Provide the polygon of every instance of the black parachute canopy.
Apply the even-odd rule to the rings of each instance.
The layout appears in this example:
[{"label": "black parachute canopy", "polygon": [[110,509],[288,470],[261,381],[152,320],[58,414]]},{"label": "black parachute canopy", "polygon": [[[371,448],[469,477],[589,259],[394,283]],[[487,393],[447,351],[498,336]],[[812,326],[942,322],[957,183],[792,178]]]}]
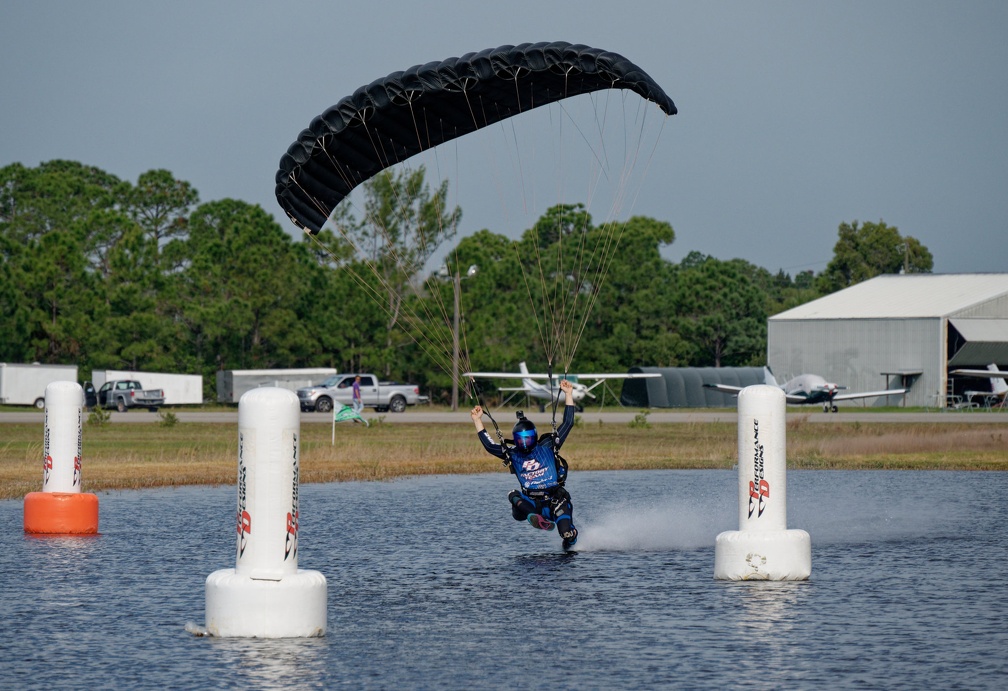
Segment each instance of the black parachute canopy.
[{"label": "black parachute canopy", "polygon": [[619,54],[563,41],[498,47],[422,65],[391,74],[357,90],[314,119],[282,156],[276,178],[276,195],[280,205],[295,224],[316,234],[338,203],[358,185],[384,169],[425,150],[526,111],[570,97],[606,89],[628,89],[657,104],[668,116],[678,113],[675,104],[646,72]]}]

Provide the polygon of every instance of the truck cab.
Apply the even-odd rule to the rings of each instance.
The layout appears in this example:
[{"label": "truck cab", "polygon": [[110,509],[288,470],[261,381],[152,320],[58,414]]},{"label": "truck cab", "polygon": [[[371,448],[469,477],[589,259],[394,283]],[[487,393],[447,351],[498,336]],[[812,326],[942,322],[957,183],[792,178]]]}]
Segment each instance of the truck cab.
[{"label": "truck cab", "polygon": [[[156,412],[165,403],[163,390],[157,389],[145,390],[138,380],[115,380],[105,382],[95,394],[96,407],[114,408],[120,412],[125,412],[131,408],[146,408],[152,412]],[[85,391],[85,399],[87,402],[87,395]]]},{"label": "truck cab", "polygon": [[317,385],[299,388],[297,393],[302,411],[331,412],[340,405],[352,406],[353,386],[356,377],[360,376],[361,401],[363,406],[373,408],[378,412],[391,411],[397,413],[403,412],[408,405],[414,405],[427,399],[419,395],[419,388],[415,385],[379,380],[377,376],[371,373],[345,373],[331,376]]},{"label": "truck cab", "polygon": [[[379,405],[377,383],[374,376],[367,374],[361,374],[360,389],[362,402],[364,406],[370,407]],[[335,387],[337,399],[340,402],[348,405],[352,405],[352,390],[353,384],[357,375],[345,375]]]}]

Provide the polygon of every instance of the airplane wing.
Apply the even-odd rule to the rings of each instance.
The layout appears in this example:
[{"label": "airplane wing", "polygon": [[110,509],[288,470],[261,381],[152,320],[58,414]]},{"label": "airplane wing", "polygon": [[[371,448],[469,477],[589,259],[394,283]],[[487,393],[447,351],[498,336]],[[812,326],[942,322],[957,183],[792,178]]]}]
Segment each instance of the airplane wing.
[{"label": "airplane wing", "polygon": [[950,375],[966,376],[980,378],[997,378],[1008,379],[1008,371],[994,370],[982,369],[984,370],[966,369],[957,369],[949,372]]},{"label": "airplane wing", "polygon": [[885,390],[869,392],[856,392],[840,394],[833,397],[833,401],[851,400],[874,397],[905,394],[907,390],[905,387],[900,389]]},{"label": "airplane wing", "polygon": [[[704,388],[714,389],[724,393],[732,394],[737,396],[744,387],[722,384],[703,384]],[[786,402],[791,403],[802,403],[806,402],[806,397],[802,396],[785,393]]]},{"label": "airplane wing", "polygon": [[[552,378],[556,380],[567,378],[577,381],[584,379],[593,380],[644,378],[654,378],[661,377],[661,373],[603,373],[577,374],[569,373],[565,375],[561,373],[553,373]],[[550,375],[543,373],[499,372],[467,372],[461,375],[465,377],[482,378],[536,379],[548,380]]]},{"label": "airplane wing", "polygon": [[[743,387],[721,384],[703,384],[703,387],[717,390],[721,392],[731,394],[737,396]],[[787,403],[801,404],[807,402],[807,397],[793,394],[787,394],[785,391],[785,398]]]},{"label": "airplane wing", "polygon": [[742,387],[728,385],[722,384],[703,384],[703,388],[715,389],[721,392],[736,395],[742,390]]},{"label": "airplane wing", "polygon": [[[461,375],[468,378],[512,379],[525,379],[523,378],[549,380],[549,374],[528,373],[513,372],[466,372]],[[554,374],[552,379],[559,379],[560,375]]]}]

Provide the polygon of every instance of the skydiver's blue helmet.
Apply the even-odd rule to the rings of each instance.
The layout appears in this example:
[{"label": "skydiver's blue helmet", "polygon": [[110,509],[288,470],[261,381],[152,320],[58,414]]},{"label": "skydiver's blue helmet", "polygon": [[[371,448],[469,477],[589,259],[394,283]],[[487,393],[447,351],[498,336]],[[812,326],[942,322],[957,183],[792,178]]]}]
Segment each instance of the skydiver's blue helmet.
[{"label": "skydiver's blue helmet", "polygon": [[512,433],[515,445],[520,451],[525,452],[531,451],[537,445],[537,434],[535,426],[532,422],[525,418],[522,410],[516,413],[518,421],[513,428]]}]

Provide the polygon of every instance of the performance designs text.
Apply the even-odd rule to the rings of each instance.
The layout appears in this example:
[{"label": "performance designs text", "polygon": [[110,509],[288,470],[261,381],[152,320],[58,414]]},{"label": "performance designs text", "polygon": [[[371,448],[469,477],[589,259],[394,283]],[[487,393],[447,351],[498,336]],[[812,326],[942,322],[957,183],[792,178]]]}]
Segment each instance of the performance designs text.
[{"label": "performance designs text", "polygon": [[757,517],[761,517],[770,496],[770,485],[764,477],[764,446],[760,443],[759,434],[759,420],[754,418],[753,423],[754,454],[753,461],[754,479],[749,482],[749,493],[748,518],[752,517],[755,510]]},{"label": "performance designs text", "polygon": [[286,532],[284,560],[297,556],[299,517],[298,497],[299,485],[298,437],[295,433],[293,440],[292,456],[293,460],[293,483],[291,507],[286,516]]},{"label": "performance designs text", "polygon": [[248,536],[251,531],[251,516],[247,510],[246,475],[247,471],[244,456],[244,437],[240,432],[239,440],[238,506],[237,515],[238,558],[242,557],[247,544]]}]

